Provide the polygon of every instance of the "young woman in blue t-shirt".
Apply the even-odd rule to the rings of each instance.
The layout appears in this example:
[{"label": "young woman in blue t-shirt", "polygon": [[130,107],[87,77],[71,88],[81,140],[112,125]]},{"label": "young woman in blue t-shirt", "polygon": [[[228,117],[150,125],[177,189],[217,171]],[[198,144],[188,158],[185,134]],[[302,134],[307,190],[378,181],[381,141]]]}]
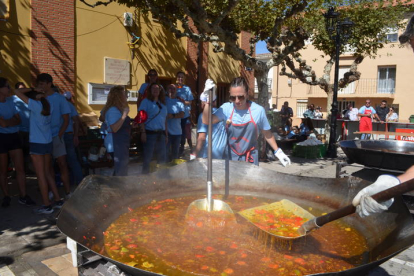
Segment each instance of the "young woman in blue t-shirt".
[{"label": "young woman in blue t-shirt", "polygon": [[127,98],[127,93],[123,86],[115,86],[110,89],[106,103],[102,111],[102,115],[105,119],[105,124],[106,124],[108,133],[105,138],[104,143],[108,153],[110,153],[114,161],[114,176],[128,176],[129,151],[130,143],[131,121],[128,115],[129,109]]},{"label": "young woman in blue t-shirt", "polygon": [[[229,98],[231,102],[225,103],[216,110],[212,116],[212,123],[214,124],[223,121],[225,122],[228,136],[228,145],[230,149],[230,160],[245,161],[257,165],[259,164],[258,143],[259,134],[262,133],[264,137],[274,151],[275,156],[280,160],[283,166],[290,165],[290,160],[277,145],[274,136],[270,130],[271,128],[267,119],[264,108],[257,104],[248,100],[249,95],[248,92],[249,88],[246,80],[242,77],[234,78],[230,85]],[[208,124],[208,108],[204,108],[203,112],[202,121],[204,124]],[[206,91],[202,93],[208,93]],[[206,104],[210,104],[208,101]]]},{"label": "young woman in blue t-shirt", "polygon": [[145,174],[150,172],[150,162],[152,159],[154,151],[157,151],[157,160],[159,164],[166,162],[166,146],[168,142],[167,112],[167,108],[165,104],[165,94],[161,92],[160,84],[152,83],[149,87],[147,98],[143,100],[139,108],[140,117],[144,117],[143,114],[145,114],[146,120],[142,120],[139,127],[144,131],[145,130],[141,136],[141,140],[144,145],[143,173]]},{"label": "young woman in blue t-shirt", "polygon": [[20,194],[19,203],[27,205],[36,205],[30,197],[26,195],[25,177],[23,153],[19,135],[19,125],[21,121],[19,115],[12,98],[10,97],[10,87],[7,79],[0,77],[0,184],[4,197],[2,203],[2,207],[9,207],[11,200],[11,198],[8,192],[7,178],[8,158],[9,154],[15,166],[17,182]]},{"label": "young woman in blue t-shirt", "polygon": [[[39,90],[30,88],[15,89],[16,95],[27,104],[30,111],[29,145],[30,153],[36,173],[43,204],[40,208],[33,210],[39,214],[49,214],[53,212],[53,208],[60,208],[64,202],[59,195],[54,178],[49,175],[51,175],[49,171],[52,166],[52,155],[53,146],[52,141],[51,118],[51,106],[46,98],[46,95]],[[48,194],[49,189],[53,193],[54,199],[54,205],[50,202]]]}]

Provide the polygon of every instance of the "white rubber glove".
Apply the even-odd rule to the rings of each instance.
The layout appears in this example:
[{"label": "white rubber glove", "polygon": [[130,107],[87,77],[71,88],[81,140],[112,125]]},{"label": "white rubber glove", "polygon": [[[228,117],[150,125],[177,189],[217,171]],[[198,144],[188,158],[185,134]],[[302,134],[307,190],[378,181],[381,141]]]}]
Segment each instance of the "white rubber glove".
[{"label": "white rubber glove", "polygon": [[275,158],[276,156],[285,168],[286,166],[291,164],[291,162],[289,158],[282,150],[282,149],[279,148],[274,152]]},{"label": "white rubber glove", "polygon": [[209,92],[212,88],[213,90],[213,101],[217,100],[216,99],[216,86],[213,80],[209,79],[207,79],[205,85],[204,91],[202,92],[200,96],[200,100],[204,102],[209,102]]},{"label": "white rubber glove", "polygon": [[361,217],[365,217],[375,213],[379,213],[387,210],[393,203],[394,199],[379,203],[370,196],[400,184],[399,178],[391,175],[381,175],[374,183],[366,187],[359,192],[353,199],[352,204],[356,207],[356,211]]}]

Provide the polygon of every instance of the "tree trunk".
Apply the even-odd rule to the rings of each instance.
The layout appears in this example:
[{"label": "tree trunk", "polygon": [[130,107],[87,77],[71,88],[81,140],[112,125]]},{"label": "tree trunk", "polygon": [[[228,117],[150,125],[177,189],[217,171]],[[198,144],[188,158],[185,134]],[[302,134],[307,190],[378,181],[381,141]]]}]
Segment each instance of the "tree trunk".
[{"label": "tree trunk", "polygon": [[255,70],[254,72],[254,76],[255,76],[258,88],[258,96],[257,103],[262,106],[267,110],[269,109],[268,96],[268,71],[270,70],[263,71]]},{"label": "tree trunk", "polygon": [[[254,72],[254,76],[255,76],[258,88],[258,98],[256,103],[260,105],[265,108],[266,111],[269,110],[268,95],[268,71],[270,70],[264,71],[255,70]],[[259,159],[266,159],[266,142],[261,132],[259,134],[258,143],[259,155]]]},{"label": "tree trunk", "polygon": [[325,129],[326,141],[329,141],[330,135],[330,130],[331,114],[332,114],[331,112],[333,100],[333,93],[332,89],[328,92],[327,93],[327,104],[326,108],[327,112],[327,120],[325,124]]}]

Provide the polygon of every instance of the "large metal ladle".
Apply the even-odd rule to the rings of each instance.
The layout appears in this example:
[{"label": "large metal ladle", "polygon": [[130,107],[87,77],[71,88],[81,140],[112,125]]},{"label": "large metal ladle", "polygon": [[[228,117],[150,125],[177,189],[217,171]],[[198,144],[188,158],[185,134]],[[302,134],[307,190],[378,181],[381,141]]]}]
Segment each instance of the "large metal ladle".
[{"label": "large metal ladle", "polygon": [[[306,210],[291,201],[285,199],[271,204],[251,208],[238,213],[256,227],[274,237],[286,240],[293,240],[304,237],[314,230],[316,230],[326,224],[333,221],[355,213],[356,207],[351,204],[324,215],[317,217],[315,217]],[[264,228],[253,219],[256,213],[261,211],[270,212],[276,210],[283,210],[291,212],[296,216],[308,220],[300,226],[295,236],[290,237],[276,234],[277,228],[275,232],[267,230]],[[406,182],[395,186],[373,195],[372,196],[373,199],[379,202],[385,201],[408,192],[414,190],[414,180],[410,180]]]},{"label": "large metal ladle", "polygon": [[[212,187],[213,185],[212,178],[212,120],[212,102],[206,106],[208,106],[208,138],[209,136],[208,147],[207,178],[207,197],[204,199],[199,199],[192,202],[187,209],[186,216],[187,220],[190,212],[195,209],[208,212],[217,211],[231,216],[230,219],[235,220],[234,214],[231,208],[228,204],[221,200],[216,199],[212,199]],[[209,102],[213,97],[213,91],[211,88],[209,91]],[[227,215],[227,220],[229,217]]]}]

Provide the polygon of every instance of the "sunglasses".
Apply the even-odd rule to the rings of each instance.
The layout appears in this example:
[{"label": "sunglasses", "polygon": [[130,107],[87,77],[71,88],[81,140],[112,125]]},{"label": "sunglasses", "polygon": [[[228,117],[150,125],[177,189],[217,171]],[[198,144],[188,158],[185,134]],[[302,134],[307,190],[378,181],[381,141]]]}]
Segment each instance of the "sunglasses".
[{"label": "sunglasses", "polygon": [[235,101],[236,99],[236,98],[241,101],[244,100],[245,100],[245,96],[244,95],[240,95],[238,96],[229,96],[230,101]]},{"label": "sunglasses", "polygon": [[157,74],[151,73],[153,74],[148,74],[148,76],[153,77],[153,76],[157,76]]},{"label": "sunglasses", "polygon": [[370,104],[372,102],[366,102],[366,104]]}]

